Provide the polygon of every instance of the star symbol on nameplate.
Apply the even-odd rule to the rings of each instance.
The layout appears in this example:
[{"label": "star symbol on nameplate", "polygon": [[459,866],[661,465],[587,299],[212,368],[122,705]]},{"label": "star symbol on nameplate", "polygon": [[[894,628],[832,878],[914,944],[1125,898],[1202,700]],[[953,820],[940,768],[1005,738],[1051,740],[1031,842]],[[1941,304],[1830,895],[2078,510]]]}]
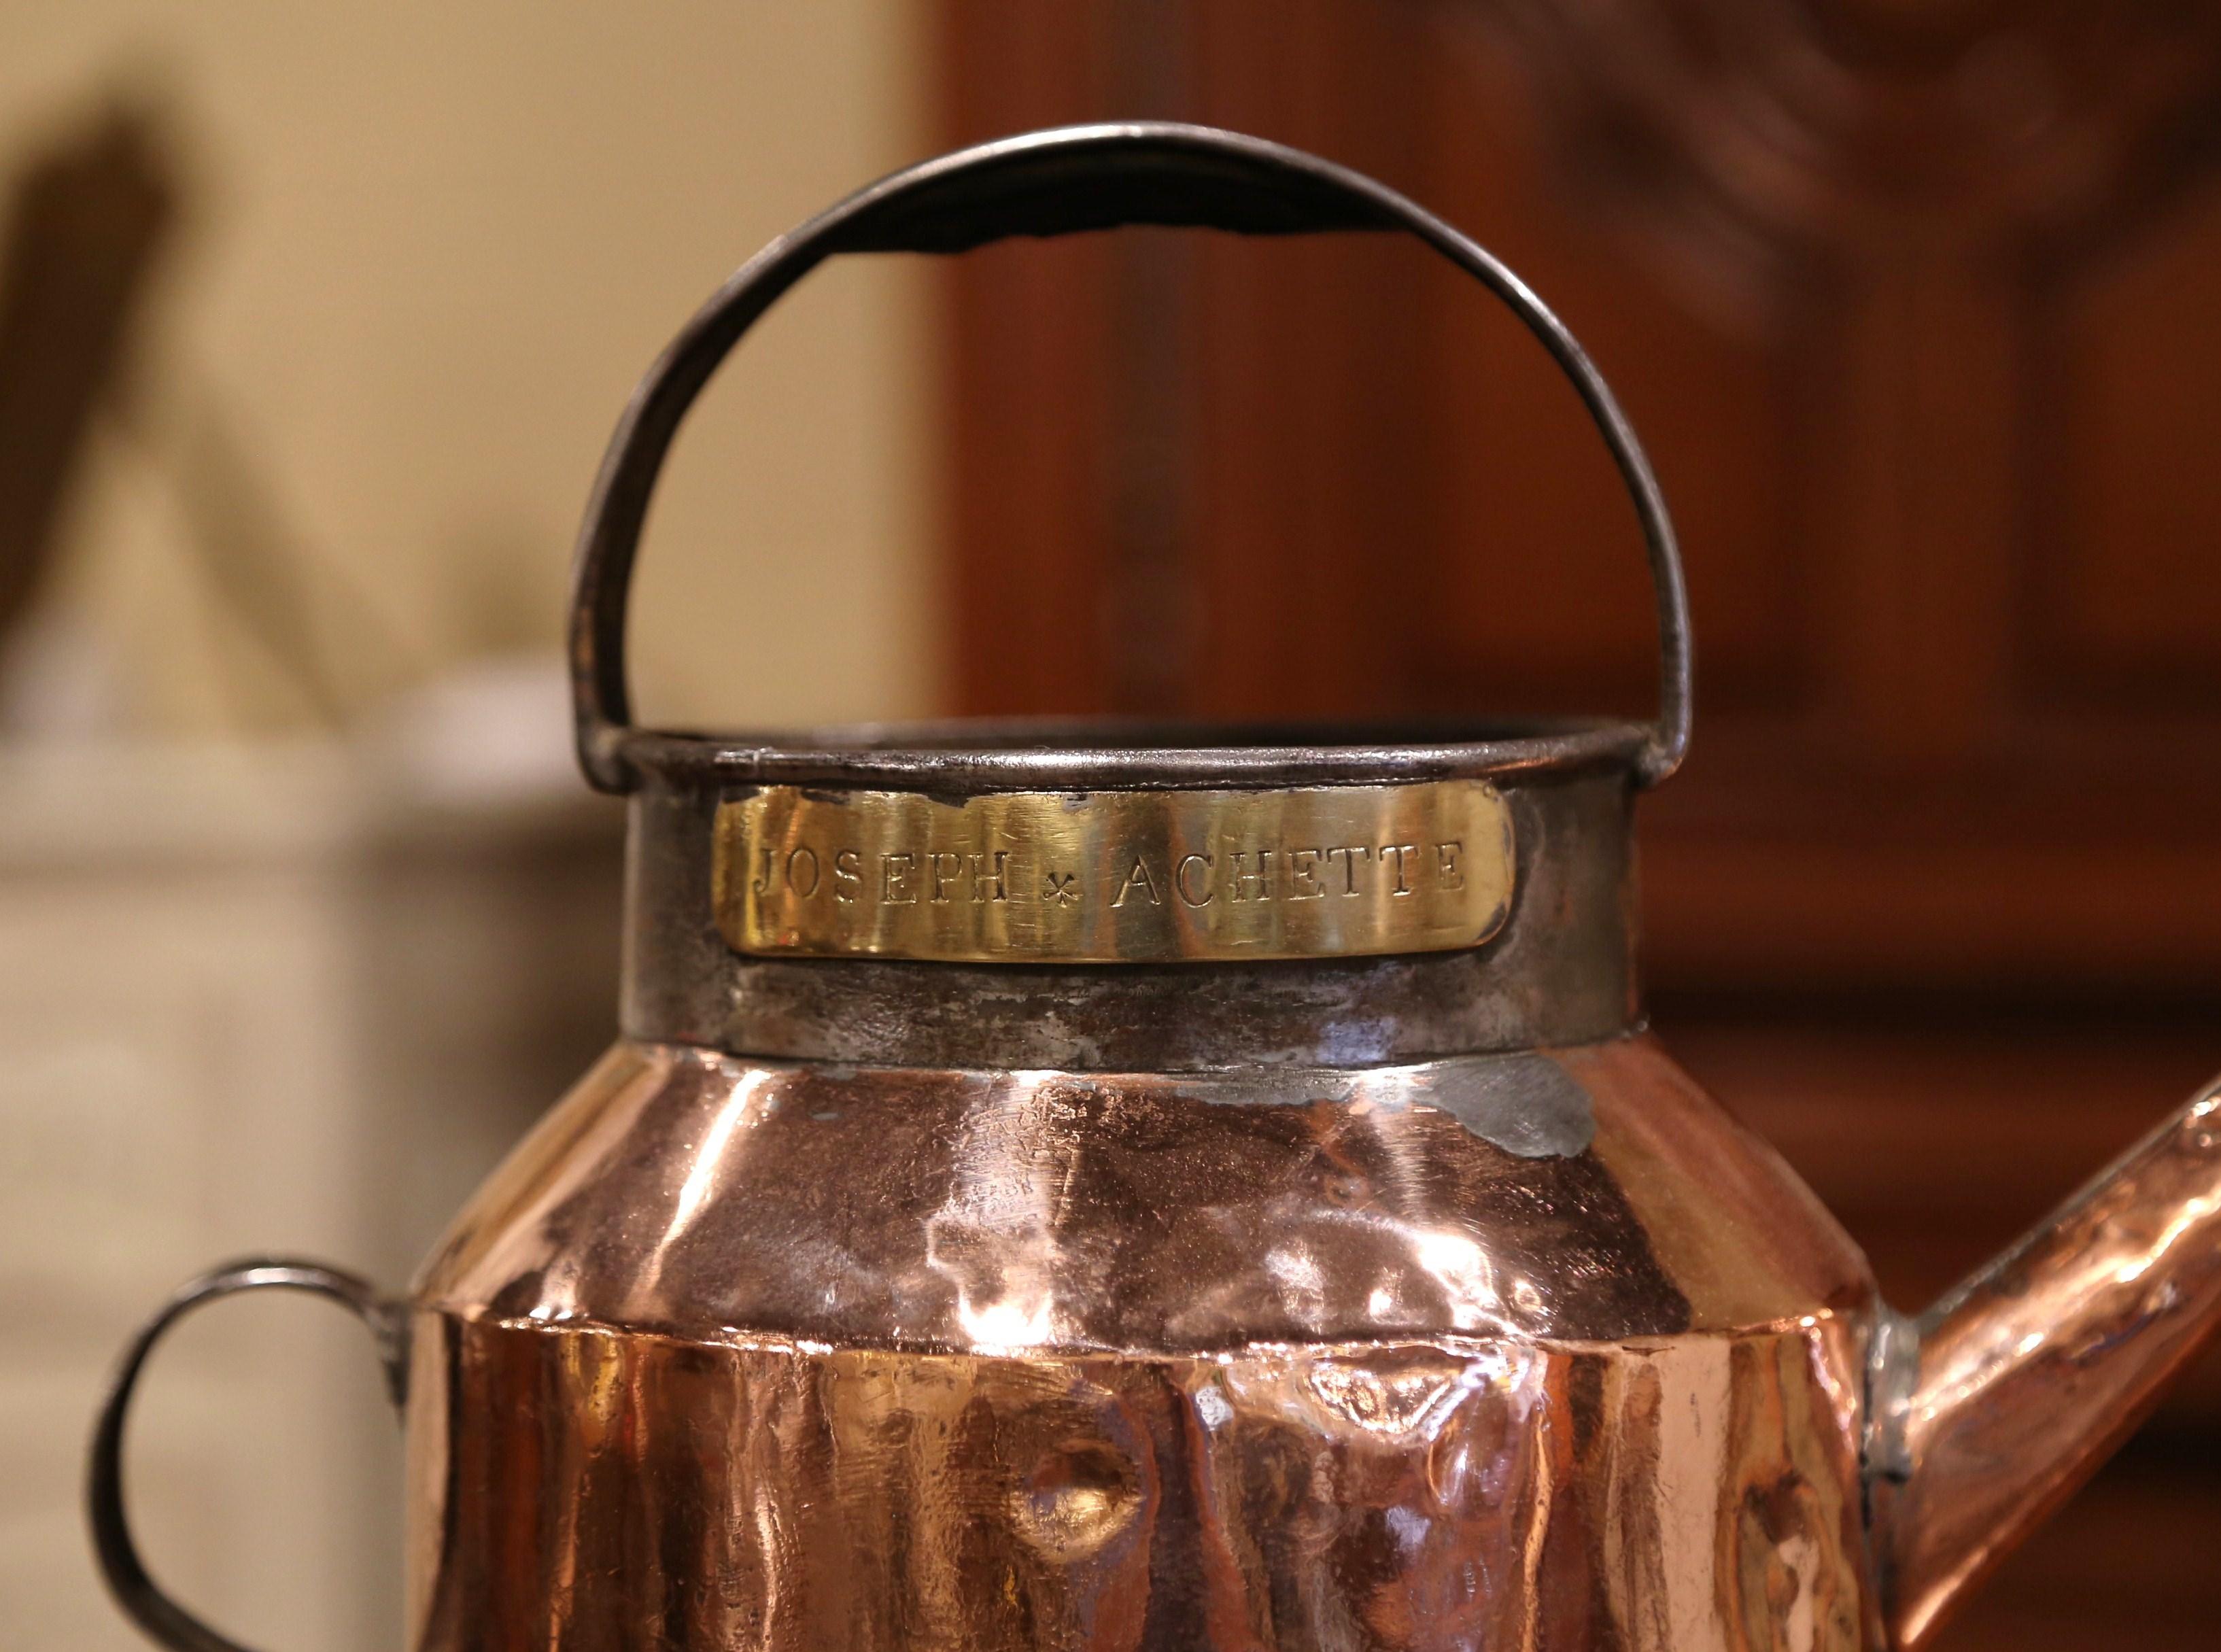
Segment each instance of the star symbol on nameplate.
[{"label": "star symbol on nameplate", "polygon": [[1061,906],[1076,904],[1079,897],[1076,886],[1077,873],[1052,872],[1045,873],[1042,896],[1044,902]]}]

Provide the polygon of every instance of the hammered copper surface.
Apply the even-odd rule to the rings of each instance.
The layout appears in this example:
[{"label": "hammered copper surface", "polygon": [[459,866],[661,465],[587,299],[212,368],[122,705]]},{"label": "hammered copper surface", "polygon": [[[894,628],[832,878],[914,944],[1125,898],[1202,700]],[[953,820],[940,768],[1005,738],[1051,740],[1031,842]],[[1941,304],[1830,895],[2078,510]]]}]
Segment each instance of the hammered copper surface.
[{"label": "hammered copper surface", "polygon": [[466,1212],[422,1280],[410,1422],[417,1517],[411,1589],[417,1647],[1110,1648],[1860,1648],[1868,1632],[1857,1444],[1871,1287],[1857,1254],[1774,1156],[1715,1110],[1643,1039],[1389,1069],[1206,1075],[912,1073],[762,1064],[695,1049],[623,1047],[541,1127]]},{"label": "hammered copper surface", "polygon": [[1753,1330],[1869,1305],[1874,1290],[1861,1256],[1775,1155],[1720,1112],[1643,1037],[1566,1051],[1465,1058],[1404,1067],[1167,1075],[898,1071],[760,1062],[697,1049],[621,1045],[518,1148],[460,1214],[418,1282],[418,1304],[470,1317],[610,1325],[685,1336],[774,1334],[854,1346],[942,1351],[1215,1351],[1255,1342],[1472,1335],[1585,1340]]},{"label": "hammered copper surface", "polygon": [[1561,1348],[1485,1340],[1248,1349],[1217,1357],[932,1355],[779,1344],[727,1345],[426,1314],[418,1321],[414,1446],[420,1525],[410,1616],[416,1647],[824,1649],[826,1652],[1064,1652],[1068,1649],[1626,1649],[1628,1652],[1854,1652],[1866,1643],[1857,1467],[1842,1428],[1858,1358],[1837,1321],[1775,1333]]}]

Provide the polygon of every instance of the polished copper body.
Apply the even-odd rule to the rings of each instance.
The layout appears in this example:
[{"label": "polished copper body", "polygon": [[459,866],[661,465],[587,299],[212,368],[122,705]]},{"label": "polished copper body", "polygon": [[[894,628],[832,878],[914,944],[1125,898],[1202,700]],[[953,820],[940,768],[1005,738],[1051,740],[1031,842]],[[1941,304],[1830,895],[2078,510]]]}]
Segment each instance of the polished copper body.
[{"label": "polished copper body", "polygon": [[410,1608],[413,1647],[1128,1648],[1911,1649],[1923,1643],[1954,1598],[2090,1470],[2221,1310],[2221,1102],[2205,1098],[1917,1326],[1881,1310],[1860,1255],[1778,1158],[1708,1101],[1645,1036],[1584,1046],[1383,1068],[1158,1075],[878,1070],[754,1061],[673,1045],[621,1045],[536,1131],[457,1222],[415,1291]]},{"label": "polished copper body", "polygon": [[1857,1439],[1874,1290],[1859,1255],[1773,1155],[1722,1115],[1639,1035],[1557,1052],[1468,1057],[1399,1068],[1177,1075],[835,1070],[662,1046],[622,1046],[555,1111],[464,1214],[417,1284],[412,1411],[412,1644],[817,1648],[1436,1648],[1855,1649],[1873,1643]]},{"label": "polished copper body", "polygon": [[[1690,649],[1674,537],[1640,448],[1578,345],[1489,255],[1376,184],[1250,139],[1141,124],[1031,135],[898,174],[771,247],[682,334],[626,416],[589,514],[572,637],[583,764],[631,807],[622,1041],[470,1202],[402,1303],[313,1263],[243,1264],[189,1286],[132,1345],[94,1446],[94,1530],[111,1584],[141,1627],[182,1652],[235,1652],[147,1576],[122,1515],[122,1426],[146,1349],[179,1312],[225,1292],[275,1285],[340,1300],[379,1333],[408,1413],[410,1652],[1914,1652],[1998,1556],[2088,1472],[2221,1315],[2221,1098],[2202,1098],[1983,1273],[1917,1320],[1885,1308],[1859,1252],[1777,1157],[1709,1101],[1649,1036],[1634,973],[1632,808],[1686,745]],[[1629,481],[1653,558],[1666,678],[1658,723],[1430,731],[866,730],[748,741],[629,728],[622,650],[623,585],[661,445],[738,331],[829,250],[940,249],[1132,220],[1246,228],[1406,228],[1492,287],[1567,367]],[[1484,917],[1437,948],[1385,923],[1302,920],[1254,952],[1158,924],[1135,948],[1007,946],[1012,926],[944,912],[804,934],[733,900],[736,877],[802,891],[851,843],[801,826],[873,816],[890,903],[967,869],[969,898],[992,902],[995,860],[1089,848],[1074,898],[1142,898],[1194,855],[1337,821],[1376,858],[1447,794],[1487,798],[1495,861]],[[1326,866],[1336,842],[1273,840]]]}]

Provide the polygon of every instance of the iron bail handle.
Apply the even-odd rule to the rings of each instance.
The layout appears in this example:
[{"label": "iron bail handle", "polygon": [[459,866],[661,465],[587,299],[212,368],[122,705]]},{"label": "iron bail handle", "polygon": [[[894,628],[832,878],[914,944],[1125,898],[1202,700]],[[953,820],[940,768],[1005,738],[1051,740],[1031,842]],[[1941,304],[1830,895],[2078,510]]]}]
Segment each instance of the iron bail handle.
[{"label": "iron bail handle", "polygon": [[260,1257],[221,1267],[185,1284],[138,1331],[122,1358],[96,1426],[88,1464],[87,1508],[96,1552],[104,1580],[124,1612],[154,1642],[176,1652],[249,1652],[179,1605],[150,1576],[130,1529],[124,1498],[122,1449],[129,1405],[146,1360],[156,1342],[179,1318],[208,1302],[247,1291],[269,1288],[307,1292],[340,1303],[365,1322],[376,1342],[390,1395],[397,1409],[406,1399],[406,1322],[400,1305],[384,1298],[368,1282],[351,1273],[310,1261]]},{"label": "iron bail handle", "polygon": [[621,751],[632,712],[624,649],[630,574],[651,493],[679,424],[716,368],[746,331],[809,271],[835,253],[870,252],[957,253],[1016,235],[1049,236],[1129,225],[1212,228],[1256,235],[1395,229],[1415,236],[1492,291],[1540,341],[1580,393],[1633,499],[1647,545],[1661,634],[1660,711],[1636,768],[1640,785],[1656,785],[1680,766],[1691,736],[1692,649],[1685,583],[1674,529],[1660,487],[1636,433],[1607,385],[1569,329],[1514,272],[1475,241],[1382,183],[1313,155],[1244,135],[1186,124],[1139,122],[1063,127],[1007,137],[929,160],[875,182],[767,245],[720,288],[669,344],[637,388],[610,441],[585,514],[577,554],[569,636],[579,760],[591,785],[620,793],[635,785]]}]

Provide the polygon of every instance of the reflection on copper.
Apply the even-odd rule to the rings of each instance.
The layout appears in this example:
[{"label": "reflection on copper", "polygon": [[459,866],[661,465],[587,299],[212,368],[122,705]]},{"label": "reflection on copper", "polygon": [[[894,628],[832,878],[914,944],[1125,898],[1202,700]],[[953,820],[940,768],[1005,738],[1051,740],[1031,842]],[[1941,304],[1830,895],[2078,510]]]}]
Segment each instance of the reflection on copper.
[{"label": "reflection on copper", "polygon": [[1215,1356],[930,1355],[670,1339],[428,1314],[419,1324],[416,1380],[446,1390],[412,1437],[421,1478],[446,1486],[437,1530],[422,1533],[410,1607],[416,1647],[905,1649],[1623,1648],[1634,1652],[1768,1648],[1851,1652],[1865,1644],[1856,1467],[1817,1372],[1853,1356],[1833,1327],[1584,1349],[1438,1342],[1253,1349]]},{"label": "reflection on copper", "polygon": [[522,1148],[462,1218],[420,1281],[412,1427],[414,1645],[835,1648],[1397,1648],[1858,1649],[1869,1631],[1856,1437],[1870,1285],[1855,1250],[1775,1160],[1709,1104],[1643,1040],[1549,1054],[1465,1058],[1409,1068],[1179,1075],[874,1072],[756,1063],[695,1049],[623,1048]]},{"label": "reflection on copper", "polygon": [[1916,1323],[1881,1310],[1858,1253],[1777,1157],[1723,1115],[1643,1037],[1553,1052],[1453,1058],[1414,1067],[1154,1074],[870,1070],[758,1061],[696,1048],[623,1045],[524,1143],[462,1216],[419,1280],[411,1417],[413,1647],[885,1649],[1558,1649],[1835,1652],[1924,1644],[1958,1595],[2088,1470],[2221,1311],[2221,1102],[2194,1105],[2006,1258]]},{"label": "reflection on copper", "polygon": [[1924,1315],[1901,1345],[1900,1370],[1882,1374],[1878,1451],[1891,1621],[1897,1644],[1910,1649],[1926,1643],[1958,1599],[2077,1486],[2145,1414],[2168,1378],[2199,1347],[2221,1311],[2221,1098],[2209,1094],[2153,1134],[2014,1248]]},{"label": "reflection on copper", "polygon": [[[1874,1288],[1856,1248],[1771,1152],[1724,1116],[1645,1039],[1542,1054],[1461,1057],[1409,1067],[1167,1074],[942,1072],[762,1063],[691,1048],[621,1046],[528,1138],[460,1217],[417,1283],[418,1301],[466,1317],[610,1325],[704,1339],[741,1334],[933,1352],[1213,1351],[1258,1343],[1465,1336],[1586,1341],[1752,1330],[1867,1308]],[[1532,1099],[1540,1065],[1564,1091],[1558,1138],[1492,1140],[1492,1089]]]}]

